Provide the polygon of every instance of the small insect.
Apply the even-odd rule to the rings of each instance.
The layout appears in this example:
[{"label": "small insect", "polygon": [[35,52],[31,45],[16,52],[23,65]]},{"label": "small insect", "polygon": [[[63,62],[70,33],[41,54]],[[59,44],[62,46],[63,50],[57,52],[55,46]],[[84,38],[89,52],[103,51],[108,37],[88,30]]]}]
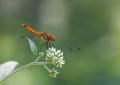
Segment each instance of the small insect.
[{"label": "small insect", "polygon": [[47,32],[44,32],[42,33],[35,30],[29,26],[25,24],[22,24],[22,26],[32,32],[46,42],[42,44],[40,48],[44,45],[48,48],[52,47],[53,46],[53,42],[54,42],[56,38],[57,37]]}]

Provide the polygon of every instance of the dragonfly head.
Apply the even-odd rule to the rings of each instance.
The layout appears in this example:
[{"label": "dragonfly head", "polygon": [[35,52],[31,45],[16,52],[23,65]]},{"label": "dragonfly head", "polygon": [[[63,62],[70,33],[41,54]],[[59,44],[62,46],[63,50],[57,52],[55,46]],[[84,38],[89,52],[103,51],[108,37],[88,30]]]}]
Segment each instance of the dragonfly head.
[{"label": "dragonfly head", "polygon": [[55,41],[56,38],[57,37],[51,34],[49,37],[51,41]]}]

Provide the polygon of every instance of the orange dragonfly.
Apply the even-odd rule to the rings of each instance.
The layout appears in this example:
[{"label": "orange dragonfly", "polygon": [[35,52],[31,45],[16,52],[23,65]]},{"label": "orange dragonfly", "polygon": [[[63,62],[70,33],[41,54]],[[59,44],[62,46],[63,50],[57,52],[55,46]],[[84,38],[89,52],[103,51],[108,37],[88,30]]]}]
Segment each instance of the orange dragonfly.
[{"label": "orange dragonfly", "polygon": [[29,26],[25,24],[22,24],[22,26],[35,34],[43,40],[47,41],[41,45],[41,48],[44,44],[47,48],[49,48],[53,46],[53,42],[54,42],[56,38],[57,37],[49,33],[45,32],[42,33],[35,30]]}]

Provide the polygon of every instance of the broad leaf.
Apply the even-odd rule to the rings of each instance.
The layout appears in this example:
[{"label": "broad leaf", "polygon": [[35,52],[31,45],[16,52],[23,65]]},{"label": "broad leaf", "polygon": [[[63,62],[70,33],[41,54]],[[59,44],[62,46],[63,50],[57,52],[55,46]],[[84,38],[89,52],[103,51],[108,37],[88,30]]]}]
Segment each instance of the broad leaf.
[{"label": "broad leaf", "polygon": [[36,45],[33,40],[30,39],[30,38],[26,38],[28,39],[31,50],[34,56],[37,57],[38,55],[38,50]]}]

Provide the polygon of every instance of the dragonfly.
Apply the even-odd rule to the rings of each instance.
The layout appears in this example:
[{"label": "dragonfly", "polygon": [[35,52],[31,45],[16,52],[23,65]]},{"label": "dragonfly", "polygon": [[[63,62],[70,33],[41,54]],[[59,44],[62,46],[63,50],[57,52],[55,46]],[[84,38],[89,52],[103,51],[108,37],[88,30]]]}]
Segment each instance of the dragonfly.
[{"label": "dragonfly", "polygon": [[40,49],[43,48],[41,47],[45,45],[47,47],[45,48],[50,48],[54,46],[53,44],[54,40],[55,42],[56,36],[47,32],[39,32],[34,29],[28,25],[24,24],[22,24],[22,26],[30,31],[39,37],[41,38],[39,39],[46,41],[41,45]]},{"label": "dragonfly", "polygon": [[[39,37],[41,37],[39,38],[45,41],[45,42],[41,44],[40,49],[41,51],[41,48],[45,45],[46,48],[49,48],[54,47],[54,44],[53,44],[56,38],[56,36],[47,32],[39,32],[35,30],[31,27],[29,25],[23,24],[22,25],[22,26],[30,31]],[[67,42],[67,45],[66,44],[67,48],[69,51],[79,50],[78,51],[81,49],[79,47],[75,48],[74,47],[70,47],[71,45],[70,43],[69,47]]]}]

